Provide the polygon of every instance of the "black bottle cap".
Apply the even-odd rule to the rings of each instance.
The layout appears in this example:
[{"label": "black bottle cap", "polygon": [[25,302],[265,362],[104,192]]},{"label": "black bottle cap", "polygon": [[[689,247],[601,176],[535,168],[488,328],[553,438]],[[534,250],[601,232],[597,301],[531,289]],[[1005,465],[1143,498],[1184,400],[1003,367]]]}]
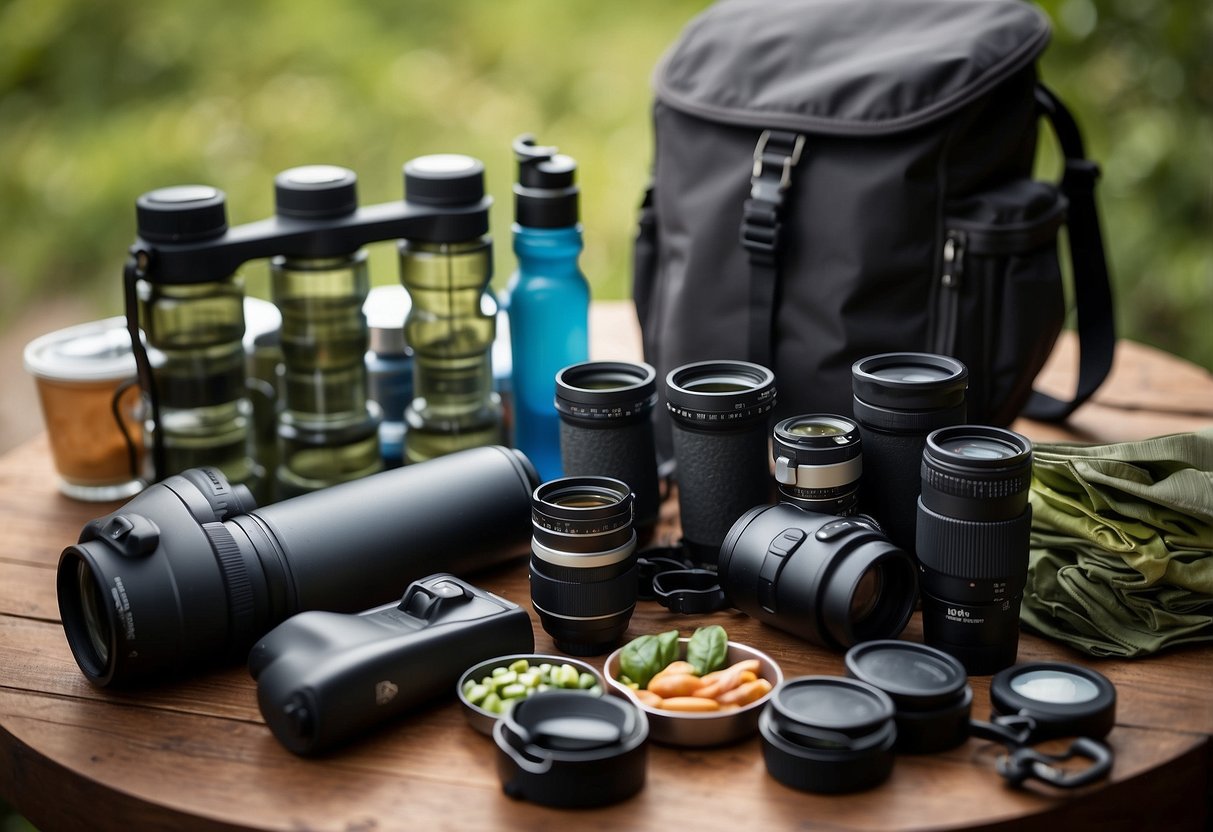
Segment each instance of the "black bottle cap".
[{"label": "black bottle cap", "polygon": [[318,219],[348,215],[357,209],[357,175],[352,171],[342,167],[327,165],[310,165],[288,169],[275,176],[275,210],[279,216],[303,219]]},{"label": "black bottle cap", "polygon": [[484,165],[476,158],[457,154],[436,154],[413,159],[404,164],[405,201],[426,205],[443,206],[478,203],[484,196]]},{"label": "black bottle cap", "polygon": [[207,185],[182,185],[158,189],[141,195],[136,201],[137,233],[140,238],[149,242],[185,242],[221,236],[227,230],[226,197],[222,191]]},{"label": "black bottle cap", "polygon": [[579,220],[579,190],[575,183],[576,161],[569,156],[556,153],[556,148],[536,146],[532,135],[525,134],[515,139],[513,147],[519,166],[517,183],[513,189],[515,197],[515,218],[520,226],[536,228],[557,228],[575,225]]}]

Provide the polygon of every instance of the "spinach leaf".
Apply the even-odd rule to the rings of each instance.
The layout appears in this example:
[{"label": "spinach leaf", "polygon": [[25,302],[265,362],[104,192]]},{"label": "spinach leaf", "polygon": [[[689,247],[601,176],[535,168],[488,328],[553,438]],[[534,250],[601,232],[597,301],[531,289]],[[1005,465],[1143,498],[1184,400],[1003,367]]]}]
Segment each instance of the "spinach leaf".
[{"label": "spinach leaf", "polygon": [[694,666],[700,676],[725,667],[728,653],[728,638],[725,630],[719,624],[697,629],[689,641],[687,653],[687,661]]},{"label": "spinach leaf", "polygon": [[645,688],[654,675],[678,657],[678,631],[674,630],[662,634],[641,636],[628,643],[623,649],[620,656],[620,671],[638,684],[641,688]]}]

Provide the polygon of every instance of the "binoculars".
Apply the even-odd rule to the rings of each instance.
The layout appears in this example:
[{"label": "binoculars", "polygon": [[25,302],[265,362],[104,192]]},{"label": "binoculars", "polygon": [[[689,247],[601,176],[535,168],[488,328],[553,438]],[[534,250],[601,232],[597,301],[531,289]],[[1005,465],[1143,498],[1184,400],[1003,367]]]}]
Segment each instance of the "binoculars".
[{"label": "binoculars", "polygon": [[[365,244],[398,239],[401,279],[413,302],[404,330],[415,360],[415,397],[403,417],[409,428],[409,462],[501,441],[501,405],[492,387],[489,351],[495,336],[496,305],[488,291],[492,259],[483,163],[465,155],[442,154],[415,158],[404,165],[404,199],[395,202],[359,207],[356,174],[345,168],[323,165],[292,168],[276,176],[274,216],[229,228],[224,192],[202,184],[171,187],[145,193],[136,200],[137,234],[124,267],[125,315],[145,400],[149,467],[144,476],[153,481],[198,465],[215,465],[234,483],[245,484],[263,496],[290,497],[365,476],[383,468],[377,430],[383,414],[366,393],[367,323],[363,308],[369,289]],[[281,313],[282,366],[276,408],[278,465],[270,472],[251,450],[252,411],[245,380],[243,285],[237,271],[245,262],[269,259],[273,299]]]}]

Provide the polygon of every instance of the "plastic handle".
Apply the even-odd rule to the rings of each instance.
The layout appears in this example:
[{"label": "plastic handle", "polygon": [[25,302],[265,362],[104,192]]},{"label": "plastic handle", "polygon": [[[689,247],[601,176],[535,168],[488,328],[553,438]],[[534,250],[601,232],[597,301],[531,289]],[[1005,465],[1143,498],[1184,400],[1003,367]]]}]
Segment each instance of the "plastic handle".
[{"label": "plastic handle", "polygon": [[508,729],[503,720],[499,721],[494,727],[495,737],[498,741],[498,747],[507,754],[518,767],[525,772],[534,775],[544,775],[551,769],[552,761],[550,757],[534,760],[527,756],[524,749],[516,747],[515,742],[519,740],[514,733]]}]

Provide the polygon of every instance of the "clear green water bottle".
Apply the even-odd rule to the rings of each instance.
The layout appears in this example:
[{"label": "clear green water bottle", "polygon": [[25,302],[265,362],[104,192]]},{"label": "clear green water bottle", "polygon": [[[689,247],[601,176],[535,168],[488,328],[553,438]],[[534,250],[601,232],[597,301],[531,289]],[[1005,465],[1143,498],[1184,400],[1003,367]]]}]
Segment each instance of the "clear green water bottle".
[{"label": "clear green water bottle", "polygon": [[[263,477],[250,454],[251,406],[245,392],[243,280],[235,273],[218,280],[195,282],[194,275],[159,272],[150,280],[139,280],[136,286],[139,324],[143,332],[159,405],[159,423],[149,422],[145,434],[153,445],[161,443],[165,475],[198,466],[216,466],[232,483],[243,483],[257,490]],[[136,202],[138,237],[153,244],[203,240],[222,236],[227,229],[226,202],[223,192],[209,186],[187,185],[160,189],[141,195]]]},{"label": "clear green water bottle", "polygon": [[[399,243],[401,280],[411,297],[412,305],[405,326],[407,342],[414,350],[414,398],[404,414],[407,426],[406,463],[418,462],[468,448],[503,442],[501,401],[494,390],[490,351],[495,337],[497,305],[487,287],[492,275],[492,244],[488,234],[487,211],[476,236],[457,238],[441,223],[435,223],[425,231]],[[415,158],[404,166],[406,202],[432,206],[477,205],[484,197],[484,167],[480,161],[463,155],[443,154]]]},{"label": "clear green water bottle", "polygon": [[[278,418],[279,462],[275,475],[277,499],[284,499],[376,473],[384,468],[379,453],[378,427],[382,415],[377,405],[368,399],[365,360],[369,332],[363,309],[370,285],[365,248],[350,253],[324,256],[293,254],[275,256],[271,262],[272,297],[282,314],[281,341],[285,406]],[[357,209],[356,175],[348,169],[317,164],[283,171],[275,179],[276,213],[281,221],[331,219],[351,214]]]}]

